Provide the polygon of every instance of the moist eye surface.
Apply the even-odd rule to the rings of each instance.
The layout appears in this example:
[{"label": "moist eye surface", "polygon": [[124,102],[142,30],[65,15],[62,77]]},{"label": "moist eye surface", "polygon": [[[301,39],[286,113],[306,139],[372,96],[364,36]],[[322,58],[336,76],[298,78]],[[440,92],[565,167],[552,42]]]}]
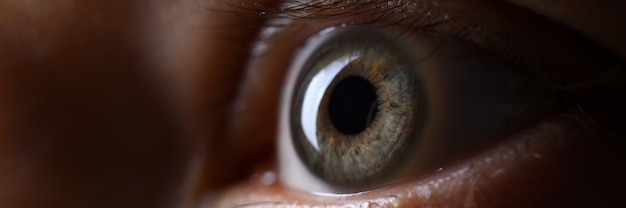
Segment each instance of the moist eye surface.
[{"label": "moist eye surface", "polygon": [[532,122],[554,113],[557,105],[554,94],[540,78],[518,66],[504,60],[499,56],[470,43],[426,33],[405,33],[383,28],[361,27],[348,27],[321,31],[307,40],[294,54],[284,88],[280,118],[279,151],[279,165],[282,183],[299,190],[329,193],[353,193],[381,188],[429,174],[488,148]]},{"label": "moist eye surface", "polygon": [[299,157],[313,174],[332,185],[338,186],[359,187],[374,184],[392,172],[397,162],[411,146],[416,143],[426,112],[425,97],[415,69],[417,65],[405,49],[389,36],[379,32],[366,30],[342,31],[321,42],[307,60],[293,96],[293,106],[291,114],[293,142]]}]

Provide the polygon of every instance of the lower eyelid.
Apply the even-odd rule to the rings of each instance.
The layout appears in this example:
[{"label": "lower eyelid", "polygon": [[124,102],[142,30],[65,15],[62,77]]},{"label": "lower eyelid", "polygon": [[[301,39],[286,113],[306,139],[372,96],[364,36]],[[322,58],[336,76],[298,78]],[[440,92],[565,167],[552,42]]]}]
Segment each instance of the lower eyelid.
[{"label": "lower eyelid", "polygon": [[[473,206],[485,206],[508,207],[521,200],[529,204],[533,202],[544,202],[554,197],[554,187],[559,187],[559,194],[567,195],[577,193],[578,188],[585,187],[584,180],[596,172],[594,168],[601,165],[593,161],[606,161],[605,155],[592,153],[607,150],[602,141],[589,139],[592,135],[586,131],[586,126],[578,117],[572,115],[556,117],[528,128],[486,151],[469,159],[461,161],[449,167],[444,167],[431,175],[407,181],[405,183],[363,193],[347,195],[319,195],[308,193],[296,192],[277,183],[269,184],[260,182],[261,179],[267,179],[268,175],[258,174],[249,182],[245,182],[223,193],[214,203],[215,207],[255,206],[300,205],[318,205],[335,206],[358,205],[401,206],[405,205],[416,206],[441,206],[446,205],[454,207]],[[276,173],[270,168],[260,173]]]}]

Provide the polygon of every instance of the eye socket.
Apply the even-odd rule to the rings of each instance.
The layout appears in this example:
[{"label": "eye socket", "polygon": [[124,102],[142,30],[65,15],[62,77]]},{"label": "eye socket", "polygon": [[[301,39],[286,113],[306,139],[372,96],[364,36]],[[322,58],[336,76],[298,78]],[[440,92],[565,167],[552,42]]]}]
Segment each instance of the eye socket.
[{"label": "eye socket", "polygon": [[[248,113],[280,111],[278,153],[279,175],[274,175],[274,160],[270,160],[270,167],[263,167],[251,174],[251,178],[234,187],[220,199],[223,207],[246,206],[367,206],[371,203],[383,206],[468,206],[468,197],[476,196],[475,206],[513,207],[517,205],[551,202],[556,194],[563,197],[562,190],[579,193],[581,182],[587,181],[584,173],[605,170],[603,165],[581,165],[581,161],[597,164],[596,156],[605,151],[589,151],[587,142],[597,142],[583,133],[587,128],[583,125],[568,126],[550,115],[550,108],[537,108],[538,104],[556,106],[550,100],[552,94],[543,90],[543,80],[556,85],[584,80],[611,65],[612,58],[572,31],[544,18],[499,1],[403,1],[410,6],[374,10],[374,3],[387,5],[388,1],[359,1],[351,7],[351,1],[289,2],[274,11],[261,4],[249,14],[257,20],[261,11],[269,17],[257,39],[247,67],[249,73],[245,82],[245,102],[253,109],[232,116],[254,128],[241,128],[234,130],[242,133],[241,139],[274,137],[261,135],[252,129],[274,126],[268,117]],[[416,146],[414,161],[420,161],[419,165],[400,177],[388,179],[390,186],[378,189],[374,186],[361,189],[341,190],[316,176],[302,163],[297,154],[290,136],[289,112],[295,83],[303,69],[295,64],[303,62],[305,51],[312,49],[310,40],[327,36],[334,28],[364,26],[396,30],[394,34],[405,34],[403,40],[418,39],[405,46],[413,48],[419,63],[429,69],[424,75],[424,83],[430,102],[429,120],[424,132],[431,136],[439,134],[439,139],[420,139],[430,141]],[[572,112],[568,100],[561,100],[557,114]],[[555,141],[554,145],[541,150],[534,148],[534,141]],[[368,193],[331,195],[310,192],[341,193],[352,193],[366,190]],[[279,183],[267,183],[267,175],[278,176]],[[444,43],[434,53],[433,43]],[[281,103],[276,99],[278,91],[283,91]],[[527,73],[534,73],[534,77],[548,78],[536,80],[529,77]],[[509,111],[511,116],[500,116],[502,111]],[[479,139],[483,132],[488,132],[483,141]],[[449,156],[452,152],[466,155]],[[555,188],[567,183],[560,191]],[[439,25],[441,19],[450,20]],[[499,140],[494,144],[488,138]],[[544,124],[551,127],[543,131]],[[416,178],[408,179],[412,173]]]},{"label": "eye socket", "polygon": [[[306,191],[337,193],[350,193],[374,189],[431,172],[480,149],[513,132],[528,122],[551,113],[555,105],[554,94],[537,78],[472,45],[449,39],[433,37],[425,34],[414,37],[401,36],[379,28],[342,28],[331,32],[325,31],[311,38],[296,56],[288,72],[296,79],[289,79],[284,88],[279,141],[280,174],[285,184],[293,188]],[[339,105],[346,105],[348,109],[358,112],[361,119],[349,119],[338,121],[341,113],[334,110]],[[362,87],[348,87],[352,92],[342,93],[357,97],[363,92],[365,98],[373,88],[375,95],[362,99],[338,98],[345,85],[362,85]],[[357,127],[355,131],[345,129],[340,122],[349,122]],[[373,114],[374,119],[367,119]]]}]

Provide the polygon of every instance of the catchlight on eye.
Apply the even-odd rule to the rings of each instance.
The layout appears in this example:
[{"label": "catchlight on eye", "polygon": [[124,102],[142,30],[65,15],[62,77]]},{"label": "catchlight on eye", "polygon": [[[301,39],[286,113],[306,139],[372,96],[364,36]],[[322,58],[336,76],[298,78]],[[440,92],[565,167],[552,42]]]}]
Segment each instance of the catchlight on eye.
[{"label": "catchlight on eye", "polygon": [[290,187],[306,191],[332,193],[352,193],[378,188],[431,172],[478,150],[513,132],[533,119],[546,115],[553,103],[550,93],[534,77],[503,62],[497,57],[470,44],[426,35],[408,38],[383,30],[367,28],[343,28],[331,31],[326,30],[310,38],[295,55],[289,70],[283,92],[279,129],[278,154],[281,181]]},{"label": "catchlight on eye", "polygon": [[409,146],[414,144],[426,113],[425,96],[421,88],[420,81],[413,68],[417,67],[404,50],[386,35],[375,32],[360,34],[353,31],[336,34],[314,46],[314,52],[309,54],[296,85],[291,105],[290,118],[292,141],[298,156],[312,173],[332,185],[337,185],[355,187],[368,185],[391,173],[395,164]]}]

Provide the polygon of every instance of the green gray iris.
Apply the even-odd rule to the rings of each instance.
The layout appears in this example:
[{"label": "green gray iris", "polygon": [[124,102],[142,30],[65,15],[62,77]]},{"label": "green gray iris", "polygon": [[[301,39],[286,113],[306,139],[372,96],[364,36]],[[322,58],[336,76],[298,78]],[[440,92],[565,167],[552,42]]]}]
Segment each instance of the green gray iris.
[{"label": "green gray iris", "polygon": [[[415,73],[416,63],[397,41],[380,33],[339,33],[334,37],[321,43],[306,64],[295,92],[291,114],[292,123],[301,124],[292,126],[293,141],[300,158],[310,171],[330,184],[340,187],[361,187],[382,181],[392,174],[407,150],[416,144],[416,140],[426,116],[426,99],[418,77]],[[317,115],[311,123],[302,122],[303,115],[307,109],[302,108],[305,97],[317,93],[323,93],[317,109]],[[313,90],[309,89],[316,78],[320,73],[331,74],[330,82],[323,88]],[[315,134],[304,134],[305,125],[315,125]]]}]

